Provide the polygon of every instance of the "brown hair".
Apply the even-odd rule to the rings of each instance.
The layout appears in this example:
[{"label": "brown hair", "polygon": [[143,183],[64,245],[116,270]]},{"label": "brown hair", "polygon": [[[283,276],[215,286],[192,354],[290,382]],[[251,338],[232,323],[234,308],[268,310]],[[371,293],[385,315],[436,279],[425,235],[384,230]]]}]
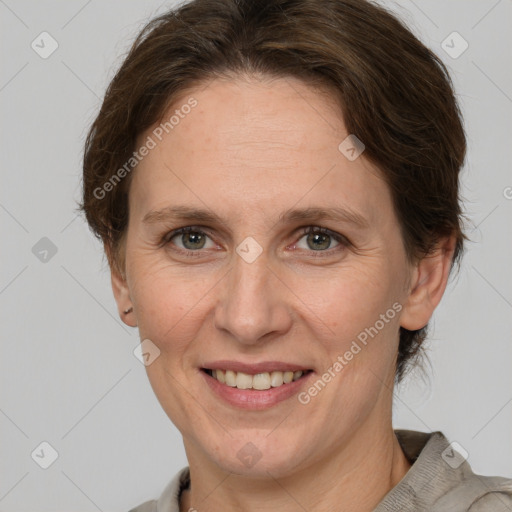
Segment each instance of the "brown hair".
[{"label": "brown hair", "polygon": [[[462,215],[459,196],[459,172],[465,160],[466,142],[462,119],[448,71],[440,59],[420,42],[397,18],[381,6],[366,0],[193,0],[149,22],[137,37],[126,58],[107,89],[101,109],[91,127],[86,141],[83,168],[83,199],[81,207],[92,230],[103,242],[111,267],[124,271],[124,237],[128,220],[128,191],[132,173],[119,171],[133,155],[137,137],[163,117],[171,103],[188,89],[209,79],[255,73],[273,77],[295,77],[312,84],[323,85],[336,92],[347,131],[356,135],[366,145],[364,155],[380,169],[391,191],[406,250],[411,261],[429,253],[440,237],[452,235],[457,239],[453,261],[458,263],[463,248]],[[418,362],[426,332],[426,327],[415,332],[401,328],[395,381],[400,382],[409,364]],[[108,187],[116,173],[119,181]]]}]

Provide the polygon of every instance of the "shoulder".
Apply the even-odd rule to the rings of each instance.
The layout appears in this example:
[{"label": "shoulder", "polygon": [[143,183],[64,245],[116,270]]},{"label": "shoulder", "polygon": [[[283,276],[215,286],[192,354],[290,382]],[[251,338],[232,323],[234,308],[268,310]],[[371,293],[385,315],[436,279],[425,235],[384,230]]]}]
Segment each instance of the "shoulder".
[{"label": "shoulder", "polygon": [[512,495],[509,493],[497,492],[492,492],[477,500],[470,508],[468,512],[488,512],[507,511],[512,510]]},{"label": "shoulder", "polygon": [[404,453],[413,465],[403,478],[388,494],[374,512],[389,512],[393,510],[409,510],[435,512],[487,512],[512,511],[512,479],[496,476],[485,476],[474,473],[467,460],[468,454],[457,442],[450,443],[440,431],[428,433],[402,430],[397,430],[396,434]]},{"label": "shoulder", "polygon": [[508,479],[500,477],[489,477],[478,475],[474,475],[475,480],[479,482],[472,484],[476,490],[477,496],[469,507],[468,512],[491,512],[512,510],[512,479]]},{"label": "shoulder", "polygon": [[157,501],[155,500],[151,500],[145,502],[134,508],[130,509],[130,511],[128,512],[157,512]]},{"label": "shoulder", "polygon": [[[463,456],[455,467],[450,466],[450,462],[457,459],[452,458],[444,467],[443,476],[446,482],[451,482],[445,492],[435,503],[432,511],[439,512],[457,511],[466,512],[489,512],[512,511],[512,479],[499,476],[486,476],[475,473]],[[447,461],[449,453],[453,451],[450,444],[441,455]]]},{"label": "shoulder", "polygon": [[442,496],[436,501],[432,510],[436,512],[450,512],[454,511],[467,512],[489,512],[512,511],[512,479],[496,476],[486,476],[474,473],[468,462],[464,461],[457,469],[449,468],[444,473],[444,478],[451,483]]},{"label": "shoulder", "polygon": [[189,467],[187,466],[178,471],[165,488],[159,498],[147,501],[131,509],[129,512],[179,512],[180,506],[180,497],[181,491],[190,485],[190,474]]},{"label": "shoulder", "polygon": [[507,511],[512,510],[512,480],[500,477],[491,477],[474,474],[456,486],[449,492],[436,505],[435,511],[460,510],[466,512],[490,512]]}]

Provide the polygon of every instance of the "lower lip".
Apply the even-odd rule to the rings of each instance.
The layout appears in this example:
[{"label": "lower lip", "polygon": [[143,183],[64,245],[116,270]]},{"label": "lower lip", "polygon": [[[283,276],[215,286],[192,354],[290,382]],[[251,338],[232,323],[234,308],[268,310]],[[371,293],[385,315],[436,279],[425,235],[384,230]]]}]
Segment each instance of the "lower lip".
[{"label": "lower lip", "polygon": [[200,370],[200,372],[213,392],[231,405],[240,408],[250,410],[260,410],[267,409],[295,395],[307,382],[314,372],[307,373],[297,380],[277,387],[266,390],[243,390],[223,384],[208,374],[204,371]]}]

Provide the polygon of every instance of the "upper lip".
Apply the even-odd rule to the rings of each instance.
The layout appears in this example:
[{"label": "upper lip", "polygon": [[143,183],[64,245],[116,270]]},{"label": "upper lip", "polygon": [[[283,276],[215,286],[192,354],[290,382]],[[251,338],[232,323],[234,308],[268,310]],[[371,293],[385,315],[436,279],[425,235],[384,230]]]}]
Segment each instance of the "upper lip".
[{"label": "upper lip", "polygon": [[249,374],[256,374],[265,372],[282,371],[280,372],[303,370],[301,371],[311,370],[311,367],[307,367],[299,364],[290,363],[278,361],[265,361],[257,363],[246,363],[238,361],[228,360],[218,360],[216,361],[208,362],[203,365],[202,368],[212,370],[216,369],[229,370],[236,372],[241,372]]}]

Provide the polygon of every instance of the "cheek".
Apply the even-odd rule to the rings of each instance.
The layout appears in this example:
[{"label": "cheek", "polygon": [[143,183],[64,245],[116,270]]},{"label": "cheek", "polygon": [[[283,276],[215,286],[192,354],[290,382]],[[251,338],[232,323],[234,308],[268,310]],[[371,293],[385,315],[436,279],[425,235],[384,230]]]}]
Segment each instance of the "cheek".
[{"label": "cheek", "polygon": [[[326,400],[338,403],[343,411],[355,414],[361,413],[361,407],[372,408],[383,382],[392,382],[399,335],[399,314],[402,307],[399,301],[398,289],[385,266],[375,261],[361,267],[352,266],[336,270],[336,274],[325,280],[311,280],[308,287],[309,296],[305,295],[306,289],[301,287],[305,280],[297,279],[298,295],[308,297],[307,306],[303,308],[307,326],[319,326],[309,334],[314,339],[322,355],[326,380],[332,378],[333,384],[328,386],[330,390],[325,395]],[[345,421],[340,415],[339,421]]]},{"label": "cheek", "polygon": [[152,268],[151,274],[143,273],[138,274],[136,291],[137,319],[141,340],[148,339],[157,346],[160,352],[158,358],[151,364],[146,367],[147,376],[154,392],[162,407],[180,431],[188,431],[192,423],[199,420],[196,402],[190,399],[191,393],[184,393],[190,378],[190,370],[196,361],[191,360],[194,344],[201,339],[199,331],[206,315],[207,300],[204,300],[210,286],[192,279],[189,271],[188,276],[181,276],[176,272],[172,272],[166,265],[159,267],[157,263]]},{"label": "cheek", "polygon": [[[157,345],[163,354],[170,353],[175,355],[183,351],[194,339],[204,320],[205,310],[211,285],[210,281],[199,276],[194,278],[190,268],[183,271],[158,262],[140,262],[140,268],[133,268],[135,278],[133,299],[137,309],[137,320],[141,339],[148,338]],[[152,268],[149,273],[144,268]]]},{"label": "cheek", "polygon": [[[329,273],[324,270],[308,276],[295,276],[292,288],[303,304],[303,313],[312,319],[316,318],[315,323],[325,328],[327,338],[333,346],[339,345],[341,340],[348,340],[354,338],[364,329],[373,325],[379,320],[381,314],[385,314],[399,298],[396,290],[389,277],[388,271],[375,263],[369,263],[361,265],[349,265],[335,269]],[[390,324],[396,315],[394,310],[387,316],[392,316],[386,324]]]},{"label": "cheek", "polygon": [[303,314],[307,316],[306,325],[319,327],[310,334],[323,353],[324,373],[318,377],[326,384],[324,393],[322,383],[307,390],[305,400],[320,395],[324,398],[318,401],[316,414],[322,414],[322,400],[338,406],[329,410],[337,425],[357,423],[356,418],[365,416],[374,406],[385,383],[392,383],[398,342],[400,305],[397,289],[390,278],[381,267],[367,265],[363,271],[354,267],[337,272],[335,278],[317,282],[318,286],[311,286],[307,306],[303,308]]}]

